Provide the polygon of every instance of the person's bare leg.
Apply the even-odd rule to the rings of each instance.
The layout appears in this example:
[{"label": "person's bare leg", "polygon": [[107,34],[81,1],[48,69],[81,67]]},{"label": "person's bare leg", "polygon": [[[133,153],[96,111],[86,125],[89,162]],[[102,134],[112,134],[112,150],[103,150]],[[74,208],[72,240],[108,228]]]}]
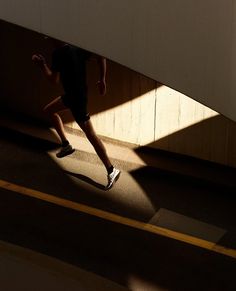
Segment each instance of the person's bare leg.
[{"label": "person's bare leg", "polygon": [[61,145],[62,147],[59,152],[55,153],[58,158],[62,158],[73,153],[75,150],[70,144],[67,138],[64,130],[64,126],[61,118],[58,113],[59,112],[64,110],[68,108],[63,104],[61,97],[58,97],[44,107],[44,112],[48,117],[52,124],[56,130],[61,140]]},{"label": "person's bare leg", "polygon": [[110,160],[106,152],[106,150],[103,144],[96,134],[93,128],[92,124],[90,120],[89,120],[85,122],[79,122],[79,125],[86,135],[86,136],[90,142],[93,146],[96,152],[106,168],[107,172],[108,183],[105,187],[105,189],[109,190],[119,178],[121,171],[117,169],[112,165]]},{"label": "person's bare leg", "polygon": [[62,103],[61,96],[59,96],[51,102],[45,106],[43,110],[46,115],[49,119],[57,132],[60,138],[62,143],[66,141],[67,141],[66,135],[64,130],[64,126],[60,116],[59,116],[58,112],[62,111],[68,108]]},{"label": "person's bare leg", "polygon": [[91,143],[99,157],[108,171],[112,166],[111,162],[106,152],[106,150],[103,144],[96,134],[93,128],[92,124],[90,120],[89,120],[85,122],[80,122],[79,125],[85,134],[89,141]]}]

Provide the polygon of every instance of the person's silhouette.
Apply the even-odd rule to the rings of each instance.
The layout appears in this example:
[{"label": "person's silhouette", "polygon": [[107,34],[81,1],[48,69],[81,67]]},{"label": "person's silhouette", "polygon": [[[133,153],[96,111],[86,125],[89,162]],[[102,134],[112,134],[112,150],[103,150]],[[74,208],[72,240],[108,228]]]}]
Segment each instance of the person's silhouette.
[{"label": "person's silhouette", "polygon": [[[64,94],[56,98],[44,107],[44,111],[55,128],[61,140],[62,147],[56,155],[59,159],[74,152],[74,149],[67,139],[64,129],[63,123],[58,112],[62,111],[66,109],[70,109],[75,120],[83,131],[106,168],[107,172],[108,183],[105,189],[110,189],[113,185],[120,175],[120,171],[112,165],[105,148],[103,144],[94,131],[87,108],[87,92],[86,69],[86,61],[90,58],[92,54],[85,50],[56,40],[54,40],[55,46],[52,56],[51,68],[49,67],[43,55],[39,54],[34,54],[32,57],[32,61],[41,68],[42,71],[49,81],[53,83],[62,83],[64,90]],[[106,95],[106,60],[104,57],[96,56],[100,70],[100,78],[97,84],[101,95]]]}]

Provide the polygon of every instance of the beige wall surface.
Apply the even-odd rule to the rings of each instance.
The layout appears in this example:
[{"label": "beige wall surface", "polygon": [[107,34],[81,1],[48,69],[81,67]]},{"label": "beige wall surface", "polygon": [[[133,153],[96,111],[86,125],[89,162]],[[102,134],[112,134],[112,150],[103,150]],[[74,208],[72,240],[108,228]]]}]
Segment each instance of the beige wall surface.
[{"label": "beige wall surface", "polygon": [[[92,59],[88,62],[89,108],[93,124],[98,134],[118,140],[132,143],[138,146],[147,146],[187,155],[216,162],[227,165],[236,166],[236,123],[220,115],[214,111],[178,92],[153,80],[112,61],[108,60],[107,85],[107,96],[100,96],[97,90],[96,83],[98,76],[98,69],[96,61]],[[8,109],[19,114],[33,117],[43,121],[47,121],[42,112],[43,107],[56,96],[63,92],[60,86],[54,87],[47,82],[37,67],[32,64],[31,55],[36,52],[42,53],[50,64],[51,55],[53,48],[51,39],[46,39],[40,34],[0,20],[0,75],[1,109]],[[73,129],[79,129],[69,112],[61,115],[67,126]]]},{"label": "beige wall surface", "polygon": [[233,0],[180,0],[176,1],[168,0],[121,0],[117,1],[105,0],[22,0],[1,0],[0,5],[0,18],[72,43],[107,57],[116,62],[126,66],[176,90],[219,112],[232,120],[236,120],[236,21],[236,7]]}]

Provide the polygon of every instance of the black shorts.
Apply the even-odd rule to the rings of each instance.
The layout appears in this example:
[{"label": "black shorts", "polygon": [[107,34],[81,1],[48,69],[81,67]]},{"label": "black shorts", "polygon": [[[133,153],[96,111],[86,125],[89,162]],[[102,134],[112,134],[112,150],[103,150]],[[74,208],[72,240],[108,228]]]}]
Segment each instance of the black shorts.
[{"label": "black shorts", "polygon": [[88,121],[90,118],[90,116],[87,110],[87,90],[85,89],[81,89],[76,92],[70,93],[65,93],[62,97],[63,104],[70,109],[74,118],[77,123]]}]

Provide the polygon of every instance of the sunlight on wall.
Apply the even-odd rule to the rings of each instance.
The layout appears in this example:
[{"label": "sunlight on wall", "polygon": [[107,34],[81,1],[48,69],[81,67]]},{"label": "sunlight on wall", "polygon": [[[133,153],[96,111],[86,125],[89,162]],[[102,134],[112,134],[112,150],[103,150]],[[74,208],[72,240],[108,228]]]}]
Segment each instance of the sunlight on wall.
[{"label": "sunlight on wall", "polygon": [[155,122],[155,141],[191,126],[209,118],[219,115],[218,113],[211,109],[176,91],[165,86],[163,86],[157,89],[156,115]]},{"label": "sunlight on wall", "polygon": [[145,145],[153,142],[204,120],[218,115],[218,113],[186,96],[176,91],[165,86],[161,86],[135,99],[101,113],[96,114],[92,116],[92,121],[96,130],[99,134],[120,140],[140,145]]},{"label": "sunlight on wall", "polygon": [[96,130],[99,134],[111,137],[116,139],[133,143],[138,144],[146,144],[154,140],[154,135],[155,111],[156,89],[141,96],[123,104],[116,107],[108,110],[104,112],[99,113],[92,116],[92,121]]}]

